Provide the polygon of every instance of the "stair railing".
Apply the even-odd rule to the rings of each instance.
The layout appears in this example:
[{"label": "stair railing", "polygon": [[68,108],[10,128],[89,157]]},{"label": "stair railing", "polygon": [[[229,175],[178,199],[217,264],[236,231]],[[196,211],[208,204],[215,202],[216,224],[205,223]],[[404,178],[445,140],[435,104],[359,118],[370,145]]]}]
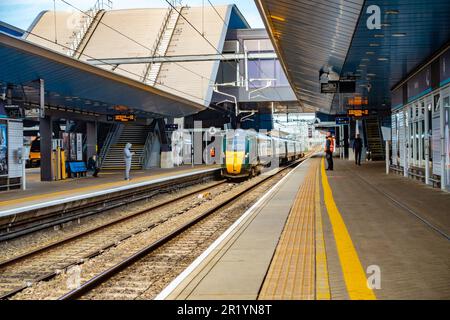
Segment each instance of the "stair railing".
[{"label": "stair railing", "polygon": [[145,144],[144,146],[142,155],[140,161],[141,165],[143,169],[147,169],[147,164],[151,156],[151,154],[153,133],[151,130],[148,133]]},{"label": "stair railing", "polygon": [[102,166],[104,159],[105,159],[110,147],[114,141],[115,141],[117,136],[121,130],[119,130],[123,127],[119,124],[113,124],[110,129],[107,135],[104,143],[101,150],[98,158],[99,166],[100,167]]},{"label": "stair railing", "polygon": [[[165,30],[170,18],[173,9],[171,6],[167,11],[165,17],[164,15],[163,23],[159,30],[157,34],[156,40],[152,47],[151,52],[151,56],[154,57],[157,55],[157,50],[160,43]],[[143,77],[142,82],[146,83],[147,82],[147,78],[151,69],[153,62],[151,62],[147,64]]]},{"label": "stair railing", "polygon": [[90,27],[100,11],[108,9],[112,9],[112,0],[97,0],[93,7],[84,13],[82,19],[81,24],[78,30],[74,31],[72,38],[72,42],[70,43],[68,48],[67,55],[74,57],[76,54],[79,47],[86,35]]}]

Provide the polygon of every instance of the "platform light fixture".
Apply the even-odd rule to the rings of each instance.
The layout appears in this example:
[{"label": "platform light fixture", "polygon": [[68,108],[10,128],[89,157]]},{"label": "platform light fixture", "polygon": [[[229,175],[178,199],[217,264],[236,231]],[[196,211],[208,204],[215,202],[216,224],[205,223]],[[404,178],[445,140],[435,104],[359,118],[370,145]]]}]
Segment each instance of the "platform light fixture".
[{"label": "platform light fixture", "polygon": [[285,21],[285,18],[275,15],[271,15],[270,17],[275,20],[283,22]]},{"label": "platform light fixture", "polygon": [[366,54],[368,55],[372,55],[376,53],[373,51],[367,51]]},{"label": "platform light fixture", "polygon": [[376,60],[381,61],[386,61],[389,59],[385,57],[380,57]]},{"label": "platform light fixture", "polygon": [[406,35],[406,33],[400,32],[398,33],[392,33],[392,36],[395,37],[405,37]]},{"label": "platform light fixture", "polygon": [[385,14],[390,15],[395,15],[399,14],[399,10],[395,9],[389,9],[385,11]]}]

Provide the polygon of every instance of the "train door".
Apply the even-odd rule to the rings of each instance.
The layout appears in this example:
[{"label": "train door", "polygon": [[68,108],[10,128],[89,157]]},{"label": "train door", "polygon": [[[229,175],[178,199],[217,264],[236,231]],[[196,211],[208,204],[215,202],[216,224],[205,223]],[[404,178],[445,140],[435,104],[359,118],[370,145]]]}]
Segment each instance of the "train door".
[{"label": "train door", "polygon": [[444,141],[445,158],[444,156],[445,161],[444,170],[444,180],[445,178],[444,188],[450,192],[450,131],[450,86],[448,86],[441,90],[441,108],[443,108],[442,113],[445,119],[441,122],[444,126]]}]

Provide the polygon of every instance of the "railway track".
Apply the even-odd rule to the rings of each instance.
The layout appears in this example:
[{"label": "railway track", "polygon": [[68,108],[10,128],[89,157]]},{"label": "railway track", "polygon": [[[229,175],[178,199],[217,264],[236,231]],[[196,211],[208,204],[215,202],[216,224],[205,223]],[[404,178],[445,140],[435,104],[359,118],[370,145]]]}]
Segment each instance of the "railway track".
[{"label": "railway track", "polygon": [[[226,184],[222,181],[183,195],[177,198],[130,214],[120,218],[75,234],[0,263],[0,299],[15,298],[26,298],[25,289],[31,286],[35,287],[45,283],[61,274],[65,275],[79,265],[83,268],[96,258],[102,259],[105,252],[111,253],[112,259],[105,258],[105,262],[99,267],[101,271],[97,271],[92,274],[85,272],[81,278],[82,285],[69,293],[64,283],[60,284],[60,290],[56,290],[61,299],[71,299],[79,297],[147,255],[155,256],[160,248],[165,246],[177,237],[184,237],[184,233],[197,225],[210,225],[214,226],[196,233],[201,238],[187,241],[192,246],[187,250],[182,248],[178,250],[176,246],[172,249],[171,258],[166,256],[163,260],[175,260],[179,261],[187,254],[193,254],[202,248],[205,238],[213,237],[215,233],[220,232],[225,227],[228,218],[214,214],[237,200],[254,189],[277,176],[289,167],[285,167],[276,174],[268,177],[260,177],[238,184]],[[201,193],[207,194],[209,199],[213,199],[220,203],[211,207],[211,202],[204,198],[199,200],[196,195]],[[116,252],[119,246],[127,246],[129,241],[140,241],[138,247],[123,248]],[[196,210],[202,214],[194,214],[184,220],[180,217],[189,216],[190,212]],[[155,261],[155,270],[165,270],[164,266],[159,266]],[[228,195],[233,189],[239,189],[233,196]],[[204,223],[210,220],[215,220],[212,224]],[[201,209],[206,204],[207,209]],[[178,268],[183,265],[178,263]],[[171,270],[175,270],[172,265]]]},{"label": "railway track", "polygon": [[[292,166],[288,166],[273,175],[264,178],[242,190],[225,200],[217,204],[160,238],[118,262],[85,282],[77,288],[59,297],[59,300],[78,299],[146,299],[152,298],[174,277],[178,274],[216,238],[232,224],[243,213],[242,208],[230,214],[226,212],[233,204],[259,187],[281,175],[287,169]],[[300,161],[291,165],[297,165]]]},{"label": "railway track", "polygon": [[[212,194],[217,195],[232,187],[224,186],[226,181],[220,181],[208,186],[181,195],[174,199],[168,200],[134,212],[80,232],[71,235],[6,260],[0,262],[0,299],[6,299],[22,291],[34,283],[51,279],[64,270],[81,263],[100,254],[109,249],[119,245],[122,241],[151,229],[164,222],[202,203],[206,199],[196,199],[195,196],[208,191]],[[165,211],[167,207],[171,209],[165,213],[154,215],[155,211]]]},{"label": "railway track", "polygon": [[158,195],[201,183],[209,180],[215,177],[218,171],[211,171],[211,172],[194,175],[159,183],[152,184],[147,186],[133,187],[126,191],[115,192],[110,194],[97,197],[93,199],[84,199],[58,205],[54,205],[43,209],[35,209],[14,216],[0,219],[0,242],[10,240],[39,231],[76,221],[103,213],[107,210],[111,210],[123,207],[131,204],[150,199]]}]

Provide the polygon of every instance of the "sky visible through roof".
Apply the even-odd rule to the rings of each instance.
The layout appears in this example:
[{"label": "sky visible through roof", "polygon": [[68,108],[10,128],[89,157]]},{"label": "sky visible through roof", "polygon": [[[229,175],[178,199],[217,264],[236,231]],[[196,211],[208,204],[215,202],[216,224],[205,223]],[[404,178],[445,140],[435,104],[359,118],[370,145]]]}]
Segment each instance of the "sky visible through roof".
[{"label": "sky visible through roof", "polygon": [[[53,10],[55,4],[57,11],[73,11],[75,10],[60,0],[16,0],[10,1],[4,0],[0,0],[0,20],[23,29],[27,29],[33,21],[36,16],[42,11],[47,10]],[[209,0],[213,5],[236,4],[252,28],[262,28],[264,27],[258,11],[253,0]],[[113,0],[113,9],[140,8],[168,7],[166,0]],[[96,0],[65,0],[65,1],[82,10],[86,10],[93,6]],[[207,0],[185,0],[181,2],[190,6],[211,6]]]}]

